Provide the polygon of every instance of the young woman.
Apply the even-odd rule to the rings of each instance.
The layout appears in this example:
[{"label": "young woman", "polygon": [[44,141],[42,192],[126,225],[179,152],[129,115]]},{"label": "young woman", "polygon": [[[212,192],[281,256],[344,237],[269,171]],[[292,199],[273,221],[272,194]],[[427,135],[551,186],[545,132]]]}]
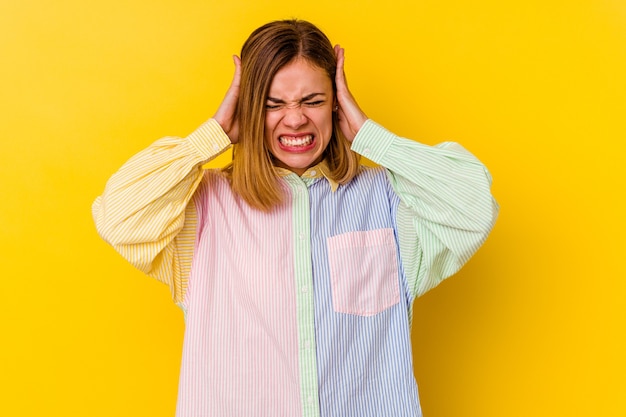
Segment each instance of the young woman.
[{"label": "young woman", "polygon": [[[421,416],[412,363],[410,325],[413,300],[459,270],[485,240],[494,223],[498,208],[490,193],[490,177],[484,165],[460,146],[451,142],[432,147],[398,137],[367,118],[348,89],[343,69],[344,49],[333,45],[317,27],[302,20],[270,22],[254,31],[243,46],[240,59],[235,56],[235,77],[216,114],[186,138],[165,137],[129,160],[111,179],[92,207],[99,234],[135,266],[169,285],[175,301],[184,309],[186,326],[177,411],[179,417],[222,416]],[[203,170],[202,165],[233,146],[233,164],[222,170]],[[359,154],[381,165],[377,169],[359,166]]]}]

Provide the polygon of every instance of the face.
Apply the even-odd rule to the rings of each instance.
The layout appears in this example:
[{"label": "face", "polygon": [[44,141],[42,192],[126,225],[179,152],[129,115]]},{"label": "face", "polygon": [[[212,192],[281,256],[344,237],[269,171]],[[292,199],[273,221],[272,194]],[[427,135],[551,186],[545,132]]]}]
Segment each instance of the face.
[{"label": "face", "polygon": [[310,167],[320,162],[333,132],[333,105],[334,99],[331,80],[325,71],[318,67],[312,65],[303,59],[296,59],[277,71],[272,81],[266,103],[265,139],[270,151],[275,159],[274,165],[288,169],[299,175],[303,173]]}]

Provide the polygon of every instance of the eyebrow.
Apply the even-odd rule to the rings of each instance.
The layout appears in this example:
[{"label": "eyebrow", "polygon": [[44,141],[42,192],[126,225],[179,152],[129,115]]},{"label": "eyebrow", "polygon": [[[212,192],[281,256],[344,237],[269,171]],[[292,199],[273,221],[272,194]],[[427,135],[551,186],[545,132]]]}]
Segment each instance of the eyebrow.
[{"label": "eyebrow", "polygon": [[[326,95],[325,93],[312,93],[300,99],[299,102],[304,102],[312,99],[319,95],[323,96],[327,96]],[[287,103],[284,100],[276,98],[270,97],[268,95],[267,100],[278,104],[283,104]]]}]

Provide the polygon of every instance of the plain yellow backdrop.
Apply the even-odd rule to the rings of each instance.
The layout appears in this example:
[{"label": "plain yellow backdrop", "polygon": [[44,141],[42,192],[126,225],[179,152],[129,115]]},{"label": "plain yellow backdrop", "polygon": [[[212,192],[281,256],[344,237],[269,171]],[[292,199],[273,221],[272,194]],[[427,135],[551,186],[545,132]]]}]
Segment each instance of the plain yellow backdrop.
[{"label": "plain yellow backdrop", "polygon": [[174,416],[183,329],[183,315],[172,302],[167,288],[136,271],[96,236],[89,205],[102,190],[106,180],[127,158],[163,135],[185,135],[215,112],[234,70],[231,59],[252,29],[270,20],[295,17],[311,20],[346,49],[346,69],[351,89],[368,116],[400,135],[431,144],[446,140],[457,140],[486,163],[495,178],[493,190],[503,209],[495,229],[484,247],[459,274],[416,301],[413,331],[415,369],[426,417],[626,416],[625,312],[624,217],[626,114],[626,3],[622,0],[414,0],[360,1],[322,0],[307,2],[244,0],[111,0],[96,2],[72,0],[4,0],[0,5],[0,180],[2,200],[0,207],[0,416]]}]

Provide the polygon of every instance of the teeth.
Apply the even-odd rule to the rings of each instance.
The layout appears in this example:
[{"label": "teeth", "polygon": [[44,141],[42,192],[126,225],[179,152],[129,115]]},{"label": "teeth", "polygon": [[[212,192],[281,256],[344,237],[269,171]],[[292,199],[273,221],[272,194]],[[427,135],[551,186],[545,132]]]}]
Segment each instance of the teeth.
[{"label": "teeth", "polygon": [[313,135],[308,135],[304,136],[297,137],[285,136],[279,136],[280,143],[286,146],[296,147],[297,146],[306,146],[313,142]]}]

